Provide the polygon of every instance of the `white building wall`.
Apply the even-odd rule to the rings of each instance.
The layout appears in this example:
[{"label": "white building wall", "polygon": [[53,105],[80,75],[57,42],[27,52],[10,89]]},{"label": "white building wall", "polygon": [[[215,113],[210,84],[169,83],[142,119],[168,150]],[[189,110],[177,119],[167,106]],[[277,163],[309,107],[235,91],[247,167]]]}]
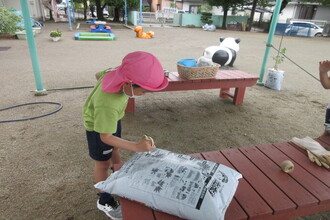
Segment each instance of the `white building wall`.
[{"label": "white building wall", "polygon": [[314,21],[315,20],[326,20],[330,22],[330,7],[323,7],[319,6],[315,15]]},{"label": "white building wall", "polygon": [[211,12],[215,15],[223,15],[223,12],[222,7],[216,7],[214,6],[213,5],[212,10]]},{"label": "white building wall", "polygon": [[184,2],[183,5],[182,10],[187,11],[189,11],[189,7],[190,3]]},{"label": "white building wall", "polygon": [[[219,7],[213,6],[211,11],[213,14],[214,15],[223,15],[224,13],[222,7]],[[243,17],[244,13],[245,12],[238,11],[237,11],[235,15],[242,15]],[[232,11],[230,10],[229,10],[227,15],[232,15]]]},{"label": "white building wall", "polygon": [[287,20],[293,18],[294,12],[296,10],[296,6],[294,5],[288,5],[284,8],[286,9],[283,9],[282,13],[280,13],[278,19],[278,23],[287,23]]},{"label": "white building wall", "polygon": [[[29,9],[30,15],[32,18],[39,19],[42,17],[41,14],[39,0],[27,0],[28,7]],[[22,11],[21,7],[20,0],[2,0],[3,3],[6,8],[11,9],[15,9],[19,11]]]},{"label": "white building wall", "polygon": [[[297,4],[291,4],[289,3],[283,11],[279,14],[278,23],[287,23],[288,20],[293,19],[297,19],[299,14],[298,12],[300,11],[301,5]],[[320,6],[317,9],[314,20],[326,20],[330,22],[330,7],[326,7]],[[211,12],[215,15],[223,15],[223,12],[221,7],[213,7]],[[268,21],[271,19],[272,13],[264,13],[263,16],[263,21]],[[259,21],[261,13],[257,12],[255,12],[254,17],[254,21]],[[248,14],[249,17],[249,15],[251,11],[249,10],[244,11],[246,12],[238,12],[237,15],[241,15]],[[231,15],[231,11],[229,11],[227,15]],[[272,8],[268,8],[266,9],[272,10]],[[189,10],[189,5],[188,8]]]},{"label": "white building wall", "polygon": [[[298,19],[299,13],[301,9],[301,5],[299,4],[288,4],[286,7],[279,16],[278,23],[286,23],[288,20],[293,19]],[[330,7],[318,6],[314,17],[313,20],[326,20],[330,22]]]},{"label": "white building wall", "polygon": [[189,12],[190,5],[199,5],[204,6],[202,5],[207,5],[207,3],[197,2],[184,2],[183,5],[182,10]]},{"label": "white building wall", "polygon": [[12,9],[21,10],[20,1],[18,0],[2,0],[2,1],[4,5],[7,9]]}]

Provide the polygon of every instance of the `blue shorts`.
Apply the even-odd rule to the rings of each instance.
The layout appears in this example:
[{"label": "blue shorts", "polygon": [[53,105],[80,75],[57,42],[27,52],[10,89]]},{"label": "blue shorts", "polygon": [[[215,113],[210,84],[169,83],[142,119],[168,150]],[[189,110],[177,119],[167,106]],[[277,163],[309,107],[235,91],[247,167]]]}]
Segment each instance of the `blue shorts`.
[{"label": "blue shorts", "polygon": [[[97,161],[105,161],[109,160],[112,156],[112,154],[113,146],[108,145],[101,141],[100,134],[100,133],[93,131],[86,131],[87,138],[89,151],[89,154],[91,158]],[[119,120],[117,124],[117,129],[116,133],[113,134],[114,136],[121,137],[121,121]]]}]

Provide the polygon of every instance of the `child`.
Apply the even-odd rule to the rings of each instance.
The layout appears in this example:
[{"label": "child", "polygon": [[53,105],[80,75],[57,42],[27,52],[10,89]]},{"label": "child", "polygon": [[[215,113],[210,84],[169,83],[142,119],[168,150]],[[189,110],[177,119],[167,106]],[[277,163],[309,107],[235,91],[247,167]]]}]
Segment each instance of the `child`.
[{"label": "child", "polygon": [[[322,85],[325,89],[330,89],[330,76],[329,78],[328,73],[330,70],[330,61],[328,60],[324,61],[319,62],[319,69],[320,81]],[[326,113],[325,122],[326,131],[330,132],[330,103],[327,107]]]},{"label": "child", "polygon": [[[86,131],[90,157],[95,161],[94,174],[94,179],[95,183],[102,181],[107,179],[109,167],[114,163],[120,163],[120,154],[118,148],[129,150],[137,152],[149,151],[155,148],[151,140],[142,139],[138,142],[133,142],[125,140],[121,138],[121,119],[123,118],[129,97],[133,98],[137,96],[141,96],[145,94],[149,91],[156,91],[164,89],[168,85],[168,81],[164,74],[163,68],[157,58],[150,53],[138,51],[130,53],[124,57],[120,66],[110,70],[107,70],[97,73],[97,83],[93,90],[87,99],[83,107],[83,118]],[[120,204],[111,195],[100,191],[97,206],[100,210],[104,211],[106,215],[114,219],[122,219]]]}]

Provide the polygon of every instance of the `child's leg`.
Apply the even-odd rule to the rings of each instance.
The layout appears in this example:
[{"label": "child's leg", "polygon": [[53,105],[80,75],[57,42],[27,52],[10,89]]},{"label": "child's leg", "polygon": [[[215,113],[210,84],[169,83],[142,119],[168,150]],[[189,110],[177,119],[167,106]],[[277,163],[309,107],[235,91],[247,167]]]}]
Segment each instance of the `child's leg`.
[{"label": "child's leg", "polygon": [[[103,181],[107,179],[109,175],[108,172],[111,165],[111,159],[107,160],[109,161],[95,161],[94,174],[94,182],[97,183],[101,181]],[[108,204],[114,204],[115,202],[115,201],[111,194],[109,194],[105,192],[100,191],[98,194],[99,195],[99,199],[98,203],[103,205]]]},{"label": "child's leg", "polygon": [[328,106],[327,106],[325,118],[325,124],[324,122],[325,127],[325,131],[323,135],[328,135],[328,134],[330,131],[330,102]]},{"label": "child's leg", "polygon": [[[106,144],[101,141],[100,134],[96,132],[92,131],[86,131],[89,151],[89,154],[95,162],[94,171],[94,181],[95,183],[106,180],[109,176],[108,172],[111,165],[111,159],[112,155],[113,147]],[[122,219],[121,209],[119,203],[113,198],[111,194],[104,192],[98,192],[99,198],[97,202],[97,208],[106,213],[105,214],[113,219]]]},{"label": "child's leg", "polygon": [[121,156],[118,148],[113,148],[112,156],[111,160],[112,164],[120,164],[121,162]]},{"label": "child's leg", "polygon": [[327,106],[325,118],[325,122],[326,124],[330,124],[330,102],[328,106]]},{"label": "child's leg", "polygon": [[97,183],[101,181],[102,181],[106,180],[109,175],[108,172],[111,165],[111,159],[110,159],[106,161],[95,161],[94,174],[94,182]]}]

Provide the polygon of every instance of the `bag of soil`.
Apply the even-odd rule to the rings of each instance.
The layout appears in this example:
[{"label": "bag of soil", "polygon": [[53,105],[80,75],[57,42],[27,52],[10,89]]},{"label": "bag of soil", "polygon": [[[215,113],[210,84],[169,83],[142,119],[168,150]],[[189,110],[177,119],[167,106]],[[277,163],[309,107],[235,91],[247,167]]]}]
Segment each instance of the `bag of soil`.
[{"label": "bag of soil", "polygon": [[123,166],[119,171],[117,171],[106,180],[96,184],[95,187],[100,190],[132,200],[140,202],[153,209],[162,211],[185,219],[198,220],[202,219],[215,220],[220,220],[224,219],[225,212],[231,201],[234,195],[238,185],[238,181],[243,175],[230,168],[220,164],[191,157],[191,156],[174,153],[169,151],[158,148],[150,152],[137,153],[128,161]]}]

